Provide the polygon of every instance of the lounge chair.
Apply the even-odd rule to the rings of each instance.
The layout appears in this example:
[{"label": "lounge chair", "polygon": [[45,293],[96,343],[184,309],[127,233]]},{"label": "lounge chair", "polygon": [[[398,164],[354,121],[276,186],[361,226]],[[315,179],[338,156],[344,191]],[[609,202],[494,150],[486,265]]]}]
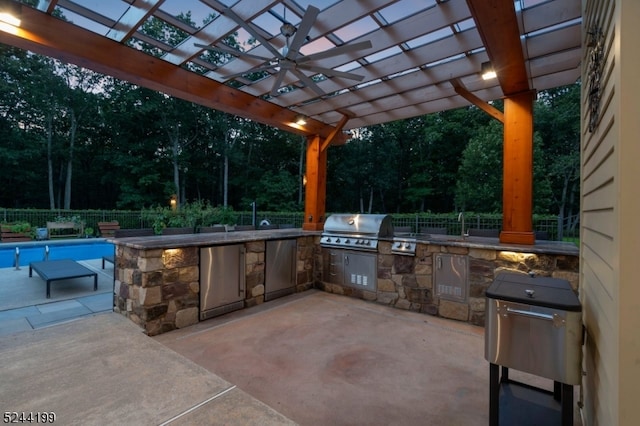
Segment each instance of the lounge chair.
[{"label": "lounge chair", "polygon": [[500,230],[498,229],[486,229],[470,228],[468,231],[469,236],[490,237],[498,238],[500,235]]},{"label": "lounge chair", "polygon": [[278,225],[276,224],[266,224],[264,225],[259,225],[258,229],[261,230],[278,229]]},{"label": "lounge chair", "polygon": [[204,226],[199,228],[199,233],[213,233],[226,232],[226,228],[221,225],[217,225],[219,226]]},{"label": "lounge chair", "polygon": [[398,227],[394,227],[394,235],[402,235],[411,234],[412,230],[412,227],[410,226],[396,226]]},{"label": "lounge chair", "polygon": [[105,269],[105,262],[111,263],[115,265],[115,256],[113,255],[108,255],[106,256],[102,256],[102,269]]},{"label": "lounge chair", "polygon": [[101,236],[106,238],[110,238],[115,236],[115,231],[120,229],[120,226],[118,221],[112,221],[108,222],[98,222],[98,226],[100,233]]},{"label": "lounge chair", "polygon": [[194,232],[194,228],[192,227],[167,227],[169,228],[164,228],[162,231],[162,235],[174,235],[189,234],[193,234]]},{"label": "lounge chair", "polygon": [[447,233],[447,228],[445,227],[426,227],[420,229],[420,234],[441,234],[446,235]]},{"label": "lounge chair", "polygon": [[151,236],[155,235],[153,229],[149,228],[136,228],[132,229],[120,229],[114,231],[114,237],[117,238],[138,237]]}]

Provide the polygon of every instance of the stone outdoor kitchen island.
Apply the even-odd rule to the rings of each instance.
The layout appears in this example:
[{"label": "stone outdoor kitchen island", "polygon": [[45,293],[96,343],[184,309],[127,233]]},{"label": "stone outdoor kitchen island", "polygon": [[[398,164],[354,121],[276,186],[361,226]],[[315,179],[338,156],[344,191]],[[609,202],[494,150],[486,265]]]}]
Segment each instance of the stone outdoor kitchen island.
[{"label": "stone outdoor kitchen island", "polygon": [[264,302],[265,286],[265,249],[267,240],[295,239],[297,243],[295,291],[307,290],[313,286],[313,253],[314,235],[301,230],[288,229],[281,230],[245,231],[237,232],[125,238],[113,240],[116,247],[116,276],[114,286],[114,310],[124,315],[140,326],[150,336],[199,323],[201,282],[200,271],[200,248],[240,244],[244,246],[244,269],[245,274],[244,307],[250,307]]},{"label": "stone outdoor kitchen island", "polygon": [[[534,245],[501,244],[497,238],[470,237],[463,239],[447,236],[425,236],[417,240],[415,257],[394,254],[391,249],[392,242],[381,239],[377,256],[376,286],[372,290],[330,283],[324,275],[325,249],[320,246],[320,232],[297,229],[271,230],[125,238],[113,240],[116,247],[116,274],[114,286],[114,310],[129,318],[151,336],[195,324],[200,321],[200,248],[241,244],[244,248],[244,290],[243,307],[254,306],[265,302],[265,253],[268,240],[296,239],[296,264],[295,291],[299,292],[315,288],[329,292],[358,298],[400,309],[414,311],[484,326],[485,318],[485,291],[499,272],[506,270],[564,279],[570,282],[574,290],[578,292],[578,249],[574,244],[541,240]],[[452,259],[464,265],[464,275],[458,284],[438,283],[438,269]]]},{"label": "stone outdoor kitchen island", "polygon": [[[539,241],[534,245],[502,244],[495,238],[471,237],[461,238],[443,235],[431,235],[417,240],[415,257],[392,254],[392,242],[380,240],[377,258],[377,284],[374,292],[352,286],[332,284],[325,278],[316,285],[324,291],[351,296],[398,308],[471,323],[480,326],[485,325],[485,292],[500,271],[510,271],[563,279],[570,283],[574,291],[578,291],[579,266],[578,249],[574,244],[554,241]],[[454,272],[461,274],[458,288],[450,283],[451,277],[446,277],[442,283],[438,282],[438,269],[445,266],[442,259],[459,261],[462,267]],[[316,266],[327,260],[320,253],[316,259]]]}]

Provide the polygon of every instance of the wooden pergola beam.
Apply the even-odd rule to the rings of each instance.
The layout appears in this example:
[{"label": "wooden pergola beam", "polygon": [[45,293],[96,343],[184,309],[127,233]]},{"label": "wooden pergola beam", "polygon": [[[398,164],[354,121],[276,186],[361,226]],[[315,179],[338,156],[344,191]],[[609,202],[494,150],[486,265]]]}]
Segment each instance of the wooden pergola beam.
[{"label": "wooden pergola beam", "polygon": [[454,88],[455,91],[474,105],[481,109],[494,118],[504,124],[504,115],[501,111],[489,104],[485,102],[481,99],[472,93],[468,91],[461,81],[458,79],[451,79],[450,82]]},{"label": "wooden pergola beam", "polygon": [[154,90],[211,108],[240,116],[290,132],[306,136],[318,135],[324,138],[332,137],[335,143],[346,142],[346,136],[340,132],[336,132],[334,127],[310,118],[305,126],[295,125],[296,112],[279,106],[230,87],[209,78],[201,76],[117,42],[79,27],[71,25],[36,9],[23,6],[21,18],[22,22],[14,34],[0,31],[0,42],[76,65]]},{"label": "wooden pergola beam", "polygon": [[499,82],[505,96],[529,91],[530,89],[520,38],[520,34],[513,0],[466,0],[472,14],[492,65],[497,74]]},{"label": "wooden pergola beam", "polygon": [[321,147],[321,152],[327,149],[330,144],[334,143],[335,145],[336,138],[342,131],[342,130],[350,118],[349,116],[343,114],[343,117],[337,125],[334,130],[324,141]]},{"label": "wooden pergola beam", "polygon": [[466,0],[470,9],[505,97],[503,145],[503,216],[500,243],[535,244],[532,219],[533,201],[533,103],[535,91],[530,88],[513,0]]}]

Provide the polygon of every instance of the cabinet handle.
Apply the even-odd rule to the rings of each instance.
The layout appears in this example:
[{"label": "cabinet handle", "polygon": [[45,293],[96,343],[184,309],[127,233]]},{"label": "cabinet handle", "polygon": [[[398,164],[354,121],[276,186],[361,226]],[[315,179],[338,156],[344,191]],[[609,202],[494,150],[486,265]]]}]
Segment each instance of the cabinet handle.
[{"label": "cabinet handle", "polygon": [[507,307],[506,312],[509,313],[522,316],[539,319],[553,321],[554,317],[555,316],[551,315],[540,313],[511,308]]},{"label": "cabinet handle", "polygon": [[518,309],[507,307],[509,306],[504,305],[503,307],[498,306],[498,313],[506,317],[510,314],[517,315],[529,318],[533,318],[547,321],[551,321],[555,328],[560,328],[566,325],[566,319],[557,313],[549,314],[534,312]]},{"label": "cabinet handle", "polygon": [[437,257],[437,269],[442,269],[442,257],[438,256],[440,257]]},{"label": "cabinet handle", "polygon": [[245,255],[246,251],[244,247],[240,248],[239,275],[239,279],[238,296],[244,296],[246,283],[246,277],[245,270],[246,272],[245,261]]},{"label": "cabinet handle", "polygon": [[344,260],[345,265],[349,265],[349,259],[348,255],[345,255]]},{"label": "cabinet handle", "polygon": [[291,278],[293,286],[297,286],[297,244],[292,244],[291,251],[291,271],[292,273]]}]

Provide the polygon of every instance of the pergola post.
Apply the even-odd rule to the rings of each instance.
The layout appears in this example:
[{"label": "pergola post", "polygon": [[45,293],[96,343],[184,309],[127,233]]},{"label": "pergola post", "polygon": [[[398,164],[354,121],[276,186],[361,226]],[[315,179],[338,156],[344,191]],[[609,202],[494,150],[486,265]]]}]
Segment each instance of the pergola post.
[{"label": "pergola post", "polygon": [[305,198],[305,207],[304,222],[302,228],[304,230],[323,230],[325,215],[326,197],[327,157],[327,150],[322,148],[322,138],[317,135],[307,137],[306,173]]},{"label": "pergola post", "polygon": [[535,91],[527,91],[508,96],[504,100],[504,129],[503,152],[503,225],[500,237],[500,243],[535,244],[532,219],[533,191],[533,104],[535,96]]}]

